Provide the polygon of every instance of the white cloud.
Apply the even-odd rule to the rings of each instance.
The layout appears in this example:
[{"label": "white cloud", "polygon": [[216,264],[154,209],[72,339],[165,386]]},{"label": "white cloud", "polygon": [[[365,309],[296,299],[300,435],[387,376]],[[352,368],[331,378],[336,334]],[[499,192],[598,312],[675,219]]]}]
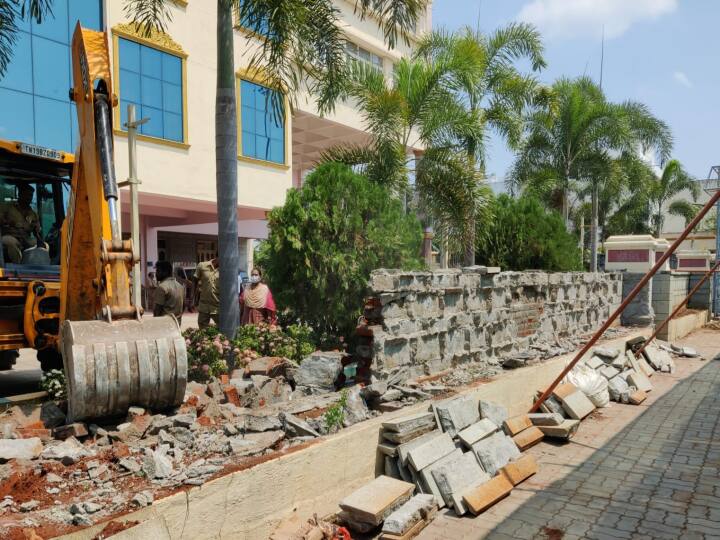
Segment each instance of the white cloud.
[{"label": "white cloud", "polygon": [[673,77],[676,82],[688,88],[692,88],[694,86],[693,84],[685,73],[681,71],[676,71],[673,73]]},{"label": "white cloud", "polygon": [[600,37],[604,27],[606,39],[611,39],[622,35],[634,24],[638,22],[652,20],[672,12],[678,7],[678,0],[532,0],[521,9],[516,19],[535,24],[549,38],[571,38],[589,36]]}]

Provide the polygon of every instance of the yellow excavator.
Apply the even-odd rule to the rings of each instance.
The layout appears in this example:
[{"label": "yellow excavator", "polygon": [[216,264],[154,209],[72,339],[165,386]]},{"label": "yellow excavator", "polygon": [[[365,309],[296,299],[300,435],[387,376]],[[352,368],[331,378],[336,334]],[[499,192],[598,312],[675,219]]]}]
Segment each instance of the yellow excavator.
[{"label": "yellow excavator", "polygon": [[68,387],[68,417],[73,420],[124,414],[132,404],[160,410],[182,403],[187,379],[187,358],[185,344],[176,320],[171,317],[142,318],[142,308],[131,301],[130,272],[139,255],[131,240],[122,240],[119,212],[119,193],[114,171],[112,109],[117,103],[112,84],[107,33],[82,29],[78,23],[72,39],[73,86],[69,94],[77,109],[80,143],[76,156],[28,144],[0,140],[0,217],[16,202],[17,194],[30,184],[34,190],[33,202],[39,223],[35,244],[22,252],[22,261],[10,262],[4,234],[0,262],[0,365],[9,368],[21,347],[36,348],[43,370],[64,366]]}]

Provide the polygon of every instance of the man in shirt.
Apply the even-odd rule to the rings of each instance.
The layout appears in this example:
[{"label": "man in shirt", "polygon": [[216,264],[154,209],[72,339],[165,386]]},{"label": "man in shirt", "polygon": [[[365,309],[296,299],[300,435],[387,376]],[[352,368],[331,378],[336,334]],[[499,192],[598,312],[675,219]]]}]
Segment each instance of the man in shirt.
[{"label": "man in shirt", "polygon": [[154,293],[154,305],[153,312],[154,316],[171,315],[175,317],[180,325],[183,311],[184,287],[173,277],[172,266],[168,261],[159,261],[156,265],[156,272],[158,283]]},{"label": "man in shirt", "polygon": [[193,279],[195,284],[196,296],[196,302],[198,313],[198,325],[200,329],[204,328],[210,325],[211,320],[219,325],[219,262],[217,256],[211,260],[199,263],[196,269]]},{"label": "man in shirt", "polygon": [[10,262],[18,264],[22,261],[23,250],[37,246],[37,238],[41,233],[38,215],[31,207],[35,189],[28,183],[18,186],[18,200],[2,209],[0,216],[0,225],[2,232],[2,242],[7,251]]}]

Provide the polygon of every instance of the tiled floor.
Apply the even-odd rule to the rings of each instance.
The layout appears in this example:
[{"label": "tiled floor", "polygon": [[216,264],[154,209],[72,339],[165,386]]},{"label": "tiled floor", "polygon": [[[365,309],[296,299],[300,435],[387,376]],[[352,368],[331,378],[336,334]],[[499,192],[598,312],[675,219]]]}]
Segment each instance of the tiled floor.
[{"label": "tiled floor", "polygon": [[539,473],[514,489],[510,496],[479,516],[458,518],[450,510],[443,513],[416,538],[421,540],[452,539],[509,538],[567,540],[580,538],[603,539],[641,538],[645,539],[666,538],[671,539],[720,538],[720,359],[712,360],[720,351],[720,331],[701,330],[686,338],[683,343],[694,347],[709,360],[678,359],[675,374],[656,374],[651,378],[654,388],[641,406],[615,404],[597,411],[582,423],[577,435],[570,443],[562,445],[543,442],[529,450],[539,462]]}]

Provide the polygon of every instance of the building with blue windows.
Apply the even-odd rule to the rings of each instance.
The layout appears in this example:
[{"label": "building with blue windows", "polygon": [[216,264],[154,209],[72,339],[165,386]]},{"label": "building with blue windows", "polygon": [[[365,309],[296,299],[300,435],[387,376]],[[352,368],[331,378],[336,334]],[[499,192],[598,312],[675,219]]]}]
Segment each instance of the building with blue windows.
[{"label": "building with blue windows", "polygon": [[[217,249],[215,166],[216,2],[208,0],[174,0],[169,5],[172,17],[165,32],[148,33],[132,25],[124,11],[125,0],[53,0],[53,13],[40,23],[22,21],[11,64],[0,80],[0,139],[25,142],[73,153],[78,144],[76,112],[67,95],[71,85],[70,42],[77,21],[87,28],[107,31],[113,71],[113,91],[119,100],[114,112],[115,162],[118,181],[128,176],[126,121],[128,106],[135,106],[137,118],[146,118],[138,137],[138,172],[140,177],[141,253],[146,270],[150,272],[155,261],[164,259],[189,267],[214,255]],[[310,95],[301,95],[291,116],[287,104],[279,110],[272,106],[274,92],[259,75],[247,72],[247,61],[269,30],[263,21],[237,20],[235,42],[238,142],[239,239],[244,270],[250,271],[254,242],[267,236],[266,215],[272,207],[283,204],[287,190],[300,185],[323,151],[341,142],[358,143],[368,141],[360,115],[351,103],[341,102],[331,116],[321,118]],[[391,75],[394,62],[412,50],[401,44],[397,50],[387,50],[380,27],[370,18],[362,20],[354,13],[354,0],[336,0],[347,36],[347,56]],[[123,200],[123,226],[129,225],[127,201]],[[429,12],[426,21],[418,26],[418,33],[430,27]]]}]

